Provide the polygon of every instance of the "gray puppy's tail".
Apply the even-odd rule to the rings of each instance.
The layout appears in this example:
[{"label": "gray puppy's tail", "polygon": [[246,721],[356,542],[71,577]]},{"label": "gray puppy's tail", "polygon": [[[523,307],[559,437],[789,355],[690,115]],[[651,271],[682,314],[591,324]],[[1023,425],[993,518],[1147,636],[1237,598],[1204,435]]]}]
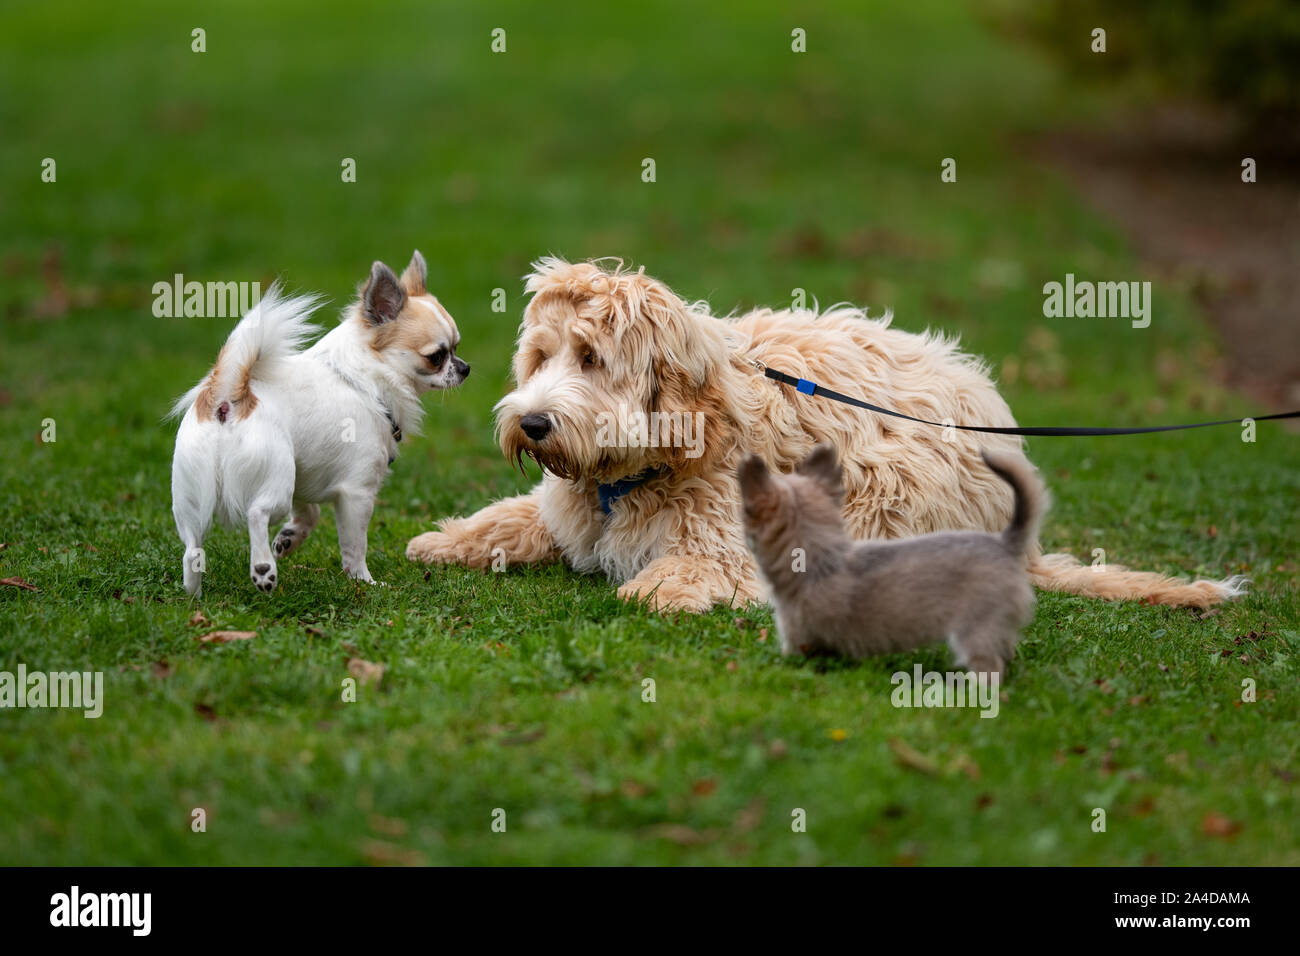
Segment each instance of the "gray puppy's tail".
[{"label": "gray puppy's tail", "polygon": [[1026,459],[1018,455],[1009,455],[981,450],[981,456],[988,467],[1011,486],[1015,495],[1014,509],[1011,521],[1002,534],[1002,540],[1011,552],[1025,554],[1037,540],[1038,525],[1047,503],[1047,492]]}]

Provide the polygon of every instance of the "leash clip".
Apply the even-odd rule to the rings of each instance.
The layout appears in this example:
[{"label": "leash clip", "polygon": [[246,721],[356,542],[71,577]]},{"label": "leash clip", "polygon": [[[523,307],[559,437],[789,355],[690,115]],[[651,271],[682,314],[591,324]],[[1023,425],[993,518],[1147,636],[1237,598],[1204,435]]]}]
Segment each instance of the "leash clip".
[{"label": "leash clip", "polygon": [[767,366],[761,361],[757,359],[751,359],[749,363],[760,372],[765,374],[767,370]]}]

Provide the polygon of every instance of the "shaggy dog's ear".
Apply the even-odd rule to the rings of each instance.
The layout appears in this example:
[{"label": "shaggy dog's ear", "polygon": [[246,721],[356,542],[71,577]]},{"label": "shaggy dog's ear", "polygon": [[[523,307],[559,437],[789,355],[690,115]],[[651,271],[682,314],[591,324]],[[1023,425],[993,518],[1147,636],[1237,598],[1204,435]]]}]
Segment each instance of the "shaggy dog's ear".
[{"label": "shaggy dog's ear", "polygon": [[659,450],[665,464],[672,469],[684,469],[708,457],[708,450],[725,448],[727,443],[727,378],[729,353],[721,322],[690,307],[672,293],[661,287],[649,291],[644,300],[643,313],[648,329],[651,379],[650,410],[685,429],[689,428],[691,441],[675,440]]},{"label": "shaggy dog's ear", "polygon": [[371,273],[361,292],[361,302],[365,316],[375,326],[395,319],[407,302],[407,294],[390,267],[381,261],[375,261],[372,266]]},{"label": "shaggy dog's ear", "polygon": [[419,250],[415,250],[411,260],[401,276],[401,284],[407,294],[411,296],[419,296],[427,293],[427,264]]},{"label": "shaggy dog's ear", "polygon": [[823,443],[817,446],[796,469],[798,473],[814,480],[833,496],[838,498],[843,496],[842,471],[836,451],[832,445]]}]

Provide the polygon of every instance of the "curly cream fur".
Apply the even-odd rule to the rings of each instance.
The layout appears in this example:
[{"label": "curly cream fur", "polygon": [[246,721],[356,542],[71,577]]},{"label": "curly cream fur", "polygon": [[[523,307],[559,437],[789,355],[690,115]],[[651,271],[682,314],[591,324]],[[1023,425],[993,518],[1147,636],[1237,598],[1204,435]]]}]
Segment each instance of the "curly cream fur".
[{"label": "curly cream fur", "polygon": [[[1015,425],[984,364],[941,334],[904,332],[855,308],[837,307],[824,312],[760,309],[738,317],[715,318],[704,303],[688,304],[643,271],[549,258],[537,262],[525,288],[531,293],[512,367],[517,387],[497,405],[498,439],[507,458],[534,457],[546,470],[542,481],[530,494],[501,501],[411,540],[406,553],[410,559],[489,567],[497,557],[514,564],[561,559],[580,572],[601,571],[617,583],[624,599],[649,599],[657,608],[702,611],[721,601],[741,603],[762,598],[760,581],[741,532],[736,467],[743,452],[757,453],[773,470],[790,471],[820,442],[835,445],[844,464],[845,523],[854,538],[896,538],[942,530],[999,530],[1007,524],[1013,506],[1010,488],[982,465],[978,445],[1023,458],[1021,439],[1008,436],[980,436],[901,421],[796,392],[763,377],[753,360],[928,421]],[[1030,571],[1035,585],[1084,595],[1203,607],[1240,593],[1236,581],[1180,581],[1157,574],[1082,567],[1067,555],[1042,556],[1036,544],[1030,549]],[[614,447],[598,441],[598,415],[621,408],[703,416],[703,454],[692,458],[683,447]],[[597,486],[655,467],[667,470],[620,499],[606,517],[598,505]],[[521,418],[546,414],[553,428],[543,441],[532,441],[521,428]]]}]

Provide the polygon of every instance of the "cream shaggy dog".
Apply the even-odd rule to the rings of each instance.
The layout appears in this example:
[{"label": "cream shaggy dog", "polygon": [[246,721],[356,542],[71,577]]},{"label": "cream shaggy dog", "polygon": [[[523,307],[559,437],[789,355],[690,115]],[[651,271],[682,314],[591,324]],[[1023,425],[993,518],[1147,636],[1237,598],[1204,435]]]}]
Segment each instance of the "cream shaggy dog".
[{"label": "cream shaggy dog", "polygon": [[[525,287],[531,294],[512,366],[517,387],[496,406],[499,443],[508,459],[534,458],[546,471],[531,493],[499,501],[468,517],[451,519],[408,542],[408,559],[483,568],[562,560],[580,572],[601,571],[618,584],[621,598],[649,600],[656,608],[701,612],[720,602],[739,604],[763,598],[762,585],[742,532],[736,468],[744,453],[757,453],[770,468],[790,472],[820,442],[834,445],[843,461],[844,519],[853,538],[897,538],[943,530],[1001,530],[1012,517],[1012,489],[983,466],[978,446],[1023,459],[1022,441],[1017,437],[953,432],[886,417],[799,392],[764,377],[756,361],[928,421],[1013,426],[1016,422],[983,363],[937,333],[906,333],[857,309],[835,308],[823,313],[761,309],[739,317],[714,318],[705,303],[689,304],[642,271],[548,258],[536,263]],[[1066,554],[1043,555],[1035,542],[1029,550],[1029,569],[1036,586],[1096,597],[1205,607],[1241,593],[1239,580],[1189,582],[1114,566],[1086,567]]]}]

